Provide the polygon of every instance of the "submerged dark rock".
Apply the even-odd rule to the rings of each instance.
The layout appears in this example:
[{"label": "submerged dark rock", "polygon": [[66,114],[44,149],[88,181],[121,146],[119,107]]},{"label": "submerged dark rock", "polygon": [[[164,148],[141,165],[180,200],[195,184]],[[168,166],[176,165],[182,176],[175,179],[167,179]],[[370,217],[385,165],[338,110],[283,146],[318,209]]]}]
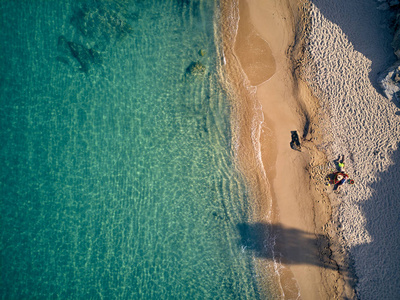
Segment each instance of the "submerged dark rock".
[{"label": "submerged dark rock", "polygon": [[[62,54],[66,55],[70,55],[80,64],[80,69],[86,73],[90,70],[92,64],[101,64],[102,62],[100,53],[93,49],[86,48],[86,47],[78,43],[73,42],[67,40],[64,36],[60,36],[58,40],[58,49]],[[66,64],[69,64],[69,58],[64,56],[57,56],[57,60]]]},{"label": "submerged dark rock", "polygon": [[193,62],[187,67],[186,72],[187,74],[196,76],[200,76],[204,75],[206,71],[206,68],[201,62],[197,61],[199,62]]},{"label": "submerged dark rock", "polygon": [[86,73],[89,71],[91,63],[93,62],[93,58],[91,54],[90,55],[90,50],[86,48],[82,45],[72,42],[68,42],[69,47],[71,51],[71,53],[81,65],[81,70],[85,72]]},{"label": "submerged dark rock", "polygon": [[89,52],[93,60],[93,63],[96,64],[101,64],[103,61],[100,53],[96,50],[92,48],[93,49],[89,49]]},{"label": "submerged dark rock", "polygon": [[109,45],[121,40],[134,31],[131,26],[127,21],[127,17],[131,15],[127,6],[117,1],[87,1],[78,7],[72,17],[71,22],[80,32],[84,36],[99,45]]},{"label": "submerged dark rock", "polygon": [[[93,64],[102,64],[102,57],[99,51],[105,52],[110,48],[133,32],[133,30],[127,19],[132,20],[138,16],[132,11],[130,1],[120,0],[82,0],[77,2],[71,18],[71,22],[75,27],[80,35],[77,39],[83,43],[82,44],[67,40],[64,36],[59,36],[57,46],[60,54],[56,59],[65,64],[77,67],[81,70],[86,73],[90,70]],[[91,45],[89,48],[84,45]]]}]

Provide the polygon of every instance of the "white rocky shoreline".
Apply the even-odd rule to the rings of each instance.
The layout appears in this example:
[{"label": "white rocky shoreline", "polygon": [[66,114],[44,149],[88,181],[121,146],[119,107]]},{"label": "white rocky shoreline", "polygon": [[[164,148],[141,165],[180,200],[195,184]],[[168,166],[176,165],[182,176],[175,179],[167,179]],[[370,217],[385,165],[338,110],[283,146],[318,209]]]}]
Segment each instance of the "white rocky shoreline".
[{"label": "white rocky shoreline", "polygon": [[400,97],[399,93],[400,89],[400,1],[396,0],[378,0],[378,5],[377,9],[390,12],[390,20],[389,25],[393,35],[393,39],[391,44],[393,48],[393,51],[397,58],[397,61],[387,69],[382,72],[379,77],[378,81],[385,95],[389,100],[393,100],[396,105],[400,106]]},{"label": "white rocky shoreline", "polygon": [[[339,0],[331,2],[320,0],[311,0],[311,27],[307,52],[310,62],[305,68],[306,79],[315,95],[319,98],[323,113],[328,119],[326,130],[328,157],[330,161],[337,159],[339,155],[345,155],[347,171],[356,182],[355,186],[345,186],[338,195],[330,194],[334,214],[333,218],[342,240],[342,245],[350,257],[357,280],[356,291],[358,299],[396,299],[400,293],[400,266],[398,262],[400,234],[400,196],[398,180],[400,176],[400,92],[400,9],[399,1],[350,0]],[[396,17],[396,21],[392,23],[393,29],[388,28],[389,9]],[[393,51],[399,59],[393,64],[394,58]]]}]

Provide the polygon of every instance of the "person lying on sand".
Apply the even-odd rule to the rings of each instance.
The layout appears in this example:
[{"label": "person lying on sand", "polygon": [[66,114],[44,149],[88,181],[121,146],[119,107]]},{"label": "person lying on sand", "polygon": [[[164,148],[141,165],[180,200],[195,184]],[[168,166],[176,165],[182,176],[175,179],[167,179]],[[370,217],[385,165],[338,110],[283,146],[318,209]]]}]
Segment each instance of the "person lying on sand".
[{"label": "person lying on sand", "polygon": [[336,190],[340,190],[338,189],[346,182],[349,177],[348,174],[347,174],[343,172],[340,172],[336,174],[335,178]]},{"label": "person lying on sand", "polygon": [[339,172],[335,174],[334,182],[336,186],[336,190],[338,191],[342,185],[346,182],[349,177],[347,173],[345,173],[345,166],[344,159],[344,155],[342,155],[342,159],[338,162]]},{"label": "person lying on sand", "polygon": [[327,175],[327,185],[334,184],[334,191],[338,192],[340,188],[344,183],[348,182],[349,184],[353,184],[355,180],[349,179],[349,176],[345,171],[344,155],[342,155],[342,159],[338,162],[338,171],[333,173],[329,175]]},{"label": "person lying on sand", "polygon": [[350,184],[354,184],[354,180],[353,179],[349,179],[349,176],[345,171],[344,155],[342,155],[342,157],[341,161],[338,162],[339,171],[340,172],[336,173],[335,178],[336,190],[340,190],[339,189],[346,181]]}]

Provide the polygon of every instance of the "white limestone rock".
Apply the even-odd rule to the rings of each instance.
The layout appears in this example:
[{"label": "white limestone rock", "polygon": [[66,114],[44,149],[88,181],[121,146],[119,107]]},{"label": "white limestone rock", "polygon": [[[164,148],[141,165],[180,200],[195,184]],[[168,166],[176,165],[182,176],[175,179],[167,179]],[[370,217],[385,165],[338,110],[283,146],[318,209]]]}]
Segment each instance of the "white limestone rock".
[{"label": "white limestone rock", "polygon": [[393,99],[397,99],[398,98],[397,94],[400,90],[400,61],[398,61],[393,65],[385,72],[380,76],[378,80],[387,98],[391,100]]}]

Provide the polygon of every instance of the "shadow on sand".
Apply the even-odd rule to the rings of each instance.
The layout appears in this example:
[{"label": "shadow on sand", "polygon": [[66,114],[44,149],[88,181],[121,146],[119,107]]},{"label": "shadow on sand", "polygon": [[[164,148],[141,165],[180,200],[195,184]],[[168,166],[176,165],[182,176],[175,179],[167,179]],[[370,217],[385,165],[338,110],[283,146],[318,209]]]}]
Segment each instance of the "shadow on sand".
[{"label": "shadow on sand", "polygon": [[[343,270],[333,258],[331,248],[331,242],[328,236],[320,234],[316,235],[293,228],[286,228],[278,224],[258,223],[242,223],[237,225],[238,230],[240,234],[240,246],[247,251],[251,252],[254,256],[263,259],[272,260],[278,258],[284,264],[289,265],[310,265],[332,270],[336,270],[353,286],[355,286],[357,279],[353,273],[348,270]],[[273,243],[276,247],[272,247]]]},{"label": "shadow on sand", "polygon": [[[329,247],[329,238],[323,235],[316,235],[293,228],[285,228],[280,225],[264,223],[259,223],[249,224],[243,223],[237,225],[241,238],[240,244],[245,250],[253,252],[256,257],[268,259],[273,259],[273,253],[268,238],[272,236],[278,236],[278,243],[283,242],[285,250],[282,258],[282,262],[288,264],[309,264],[327,268],[336,269],[337,267],[336,263],[330,259],[331,253],[325,253],[326,255],[319,255],[312,250],[316,245],[319,249],[322,246]],[[282,241],[279,237],[283,237],[283,241]]]},{"label": "shadow on sand", "polygon": [[[339,26],[353,46],[355,50],[361,53],[371,61],[371,70],[369,74],[369,78],[371,83],[378,92],[382,95],[382,90],[378,83],[378,79],[379,73],[385,71],[395,60],[395,56],[391,44],[393,37],[388,31],[382,30],[382,27],[389,25],[389,19],[390,13],[387,11],[382,11],[378,10],[379,1],[359,1],[337,0],[335,1],[317,0],[310,1],[319,9],[323,16],[333,23]],[[388,65],[388,59],[392,58]],[[367,14],[362,12],[368,11]]]},{"label": "shadow on sand", "polygon": [[[331,242],[329,237],[321,234],[315,235],[298,229],[283,227],[279,224],[257,223],[241,223],[237,225],[240,236],[239,246],[261,259],[273,260],[278,255],[273,250],[281,252],[280,261],[287,265],[310,265],[333,270],[338,270],[352,287],[357,287],[357,297],[367,299],[397,299],[400,294],[400,285],[395,283],[400,281],[400,265],[398,261],[400,253],[400,187],[398,183],[400,176],[400,146],[391,156],[393,163],[386,171],[379,174],[379,179],[371,185],[372,194],[370,199],[349,205],[358,205],[365,220],[365,227],[371,238],[371,242],[351,247],[349,253],[350,257],[343,258],[349,265],[349,270],[345,270],[339,266],[333,258],[331,248]],[[275,249],[272,248],[274,237],[277,237]]]},{"label": "shadow on sand", "polygon": [[386,171],[378,174],[379,178],[377,181],[371,184],[372,194],[370,198],[357,204],[362,212],[365,219],[365,227],[371,238],[370,243],[355,246],[350,250],[355,260],[355,266],[356,270],[361,276],[359,286],[360,291],[368,291],[368,295],[359,294],[360,298],[379,299],[399,299],[400,291],[400,265],[399,261],[400,251],[400,187],[399,183],[400,173],[400,148],[398,148],[391,156],[393,163]]}]

